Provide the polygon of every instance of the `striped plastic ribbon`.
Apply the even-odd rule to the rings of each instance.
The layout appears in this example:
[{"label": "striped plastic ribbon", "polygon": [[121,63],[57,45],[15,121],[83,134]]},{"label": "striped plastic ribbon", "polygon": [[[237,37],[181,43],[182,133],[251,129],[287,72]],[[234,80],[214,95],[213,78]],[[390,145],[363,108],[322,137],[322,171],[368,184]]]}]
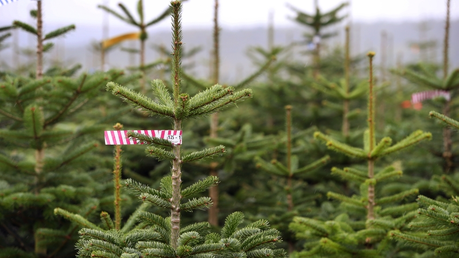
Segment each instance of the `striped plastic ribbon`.
[{"label": "striped plastic ribbon", "polygon": [[104,131],[105,141],[105,145],[132,145],[143,144],[145,143],[140,141],[134,138],[129,138],[126,134],[130,131],[137,133],[146,135],[152,137],[160,138],[165,139],[171,142],[175,145],[182,145],[182,131],[174,130],[120,130],[116,131]]},{"label": "striped plastic ribbon", "polygon": [[14,2],[19,0],[0,0],[0,4],[1,6]]},{"label": "striped plastic ribbon", "polygon": [[424,100],[428,99],[432,99],[438,97],[442,97],[449,101],[450,99],[450,94],[448,91],[438,90],[435,90],[431,91],[426,91],[412,94],[412,102],[413,104],[421,102]]}]

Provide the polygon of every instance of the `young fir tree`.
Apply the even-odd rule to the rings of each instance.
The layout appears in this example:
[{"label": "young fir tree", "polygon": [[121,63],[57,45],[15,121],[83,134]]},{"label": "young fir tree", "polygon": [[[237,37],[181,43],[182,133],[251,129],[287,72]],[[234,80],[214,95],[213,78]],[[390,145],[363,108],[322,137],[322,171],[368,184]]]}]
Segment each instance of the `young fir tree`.
[{"label": "young fir tree", "polygon": [[344,179],[360,185],[360,193],[351,197],[338,193],[330,192],[326,195],[332,199],[341,201],[344,212],[331,221],[301,217],[295,217],[289,228],[296,232],[298,238],[307,240],[304,246],[306,250],[297,253],[297,257],[320,257],[325,255],[329,257],[383,257],[389,252],[394,251],[387,236],[387,232],[395,228],[402,229],[406,227],[407,221],[413,220],[417,205],[400,203],[407,197],[418,193],[418,189],[411,189],[387,196],[383,196],[383,182],[399,177],[402,173],[391,166],[384,168],[376,167],[375,162],[383,157],[406,148],[431,137],[431,134],[420,131],[416,131],[401,141],[393,145],[390,137],[384,137],[377,144],[375,129],[375,102],[372,71],[372,60],[375,53],[371,52],[368,54],[370,61],[370,68],[368,110],[368,129],[364,135],[364,148],[358,148],[339,142],[334,139],[319,132],[314,133],[315,138],[323,140],[330,149],[360,159],[367,160],[367,170],[360,168],[332,168],[332,174],[339,175]]},{"label": "young fir tree", "polygon": [[[288,240],[289,249],[289,253],[294,251],[295,242],[294,237],[289,235],[287,221],[291,221],[292,218],[300,212],[304,212],[309,208],[310,202],[319,196],[311,191],[311,192],[304,193],[298,186],[302,185],[295,182],[303,175],[322,167],[329,161],[330,157],[326,156],[314,162],[303,167],[299,167],[300,160],[298,156],[292,154],[292,127],[291,114],[292,106],[289,105],[285,107],[286,111],[286,137],[285,141],[286,153],[286,165],[283,164],[276,159],[271,160],[271,162],[266,161],[259,157],[256,157],[257,167],[270,174],[283,179],[280,183],[284,186],[284,193],[274,193],[278,196],[286,199],[277,201],[283,204],[284,211],[276,212],[279,210],[269,210],[276,216],[281,217],[280,223],[277,228],[282,231],[284,238]],[[299,135],[303,136],[300,131]]]},{"label": "young fir tree", "polygon": [[145,73],[144,69],[145,65],[145,42],[148,37],[147,28],[159,22],[168,17],[170,13],[170,9],[168,8],[160,14],[160,15],[149,22],[145,22],[144,13],[144,9],[143,0],[138,0],[137,7],[137,12],[139,16],[139,20],[134,19],[134,17],[127,9],[124,4],[120,3],[117,5],[121,8],[125,15],[120,14],[108,7],[103,5],[99,5],[98,7],[112,14],[123,21],[138,28],[140,32],[140,38],[139,36],[140,44],[140,65],[139,67],[143,74],[140,84],[141,84],[141,91],[144,92],[145,88]]},{"label": "young fir tree", "polygon": [[[201,82],[187,73],[183,74],[186,82],[196,86],[201,89],[209,88],[208,85],[213,85],[219,83],[220,79],[220,29],[218,23],[218,10],[219,4],[218,0],[214,0],[214,15],[213,38],[212,63],[212,74],[211,83],[207,82]],[[209,222],[214,226],[218,226],[219,210],[218,211],[219,201],[219,191],[217,185],[210,188],[209,191],[210,196],[214,202],[214,205],[209,210]],[[273,56],[272,58],[266,61],[265,64],[250,75],[242,80],[233,87],[237,89],[245,87],[264,72],[271,64],[274,60]],[[217,138],[219,130],[219,112],[215,112],[211,114],[210,123],[210,129],[209,138]],[[229,159],[230,162],[221,163],[213,161],[209,163],[210,176],[218,176],[218,169],[219,169],[226,164],[232,164],[236,159]],[[232,173],[231,169],[225,172]]]},{"label": "young fir tree", "polygon": [[37,1],[37,9],[30,12],[31,16],[37,20],[36,27],[29,24],[19,21],[14,21],[13,24],[14,26],[34,35],[37,37],[36,56],[36,73],[35,78],[40,80],[43,76],[43,53],[51,49],[54,44],[50,42],[45,44],[45,42],[51,39],[64,35],[70,31],[75,29],[75,25],[71,25],[57,29],[44,35],[43,29],[43,25],[42,4],[45,1]]},{"label": "young fir tree", "polygon": [[338,6],[330,11],[323,14],[318,6],[318,0],[315,0],[315,6],[316,12],[312,15],[305,13],[298,9],[292,6],[288,6],[297,14],[294,20],[300,24],[308,27],[313,30],[313,34],[305,33],[306,42],[313,46],[313,77],[315,78],[319,75],[320,69],[320,57],[321,41],[324,39],[329,38],[337,34],[334,33],[324,33],[323,29],[330,26],[335,25],[344,19],[347,16],[338,16],[339,11],[349,4],[343,3]]},{"label": "young fir tree", "polygon": [[[457,106],[455,102],[457,98],[459,86],[459,68],[449,73],[448,66],[449,37],[450,17],[450,0],[447,0],[447,9],[444,40],[443,55],[443,73],[441,77],[438,76],[436,67],[430,66],[432,65],[419,64],[416,69],[406,69],[403,71],[397,73],[412,82],[424,88],[427,88],[433,90],[442,90],[448,92],[450,95],[450,99],[445,101],[439,105],[437,105],[443,115],[450,116]],[[443,169],[444,173],[453,173],[456,166],[454,160],[457,155],[458,154],[453,152],[453,139],[450,128],[446,127],[443,130],[443,151],[437,154],[444,159]]]},{"label": "young fir tree", "polygon": [[[218,155],[226,150],[223,146],[182,154],[181,145],[174,145],[166,140],[144,136],[131,132],[129,135],[147,143],[146,154],[162,160],[169,160],[172,164],[171,175],[162,179],[159,191],[131,180],[126,180],[126,186],[135,192],[143,201],[170,211],[170,217],[165,218],[141,209],[137,210],[139,224],[133,230],[116,229],[116,228],[105,230],[76,215],[57,209],[55,212],[88,227],[80,231],[81,238],[77,246],[79,250],[79,257],[196,257],[285,257],[285,252],[274,247],[280,240],[279,231],[269,228],[267,221],[261,220],[239,229],[244,216],[239,211],[228,216],[220,234],[216,233],[209,233],[209,223],[203,222],[185,226],[181,225],[181,213],[198,209],[205,209],[212,205],[212,200],[208,197],[194,197],[218,182],[218,178],[211,176],[182,189],[182,164]],[[181,28],[181,1],[171,1],[173,33],[172,45],[173,49],[172,63],[173,89],[172,96],[160,79],[152,82],[156,101],[145,96],[113,83],[108,83],[107,88],[115,95],[152,115],[165,116],[173,121],[173,130],[181,130],[183,122],[187,119],[213,113],[230,104],[251,96],[251,89],[236,91],[232,88],[216,85],[191,97],[181,91],[181,47],[182,43]]]},{"label": "young fir tree", "polygon": [[[458,224],[459,208],[458,197],[452,194],[452,199],[448,201],[436,200],[420,195],[417,200],[418,204],[422,208],[418,209],[416,219],[409,224],[407,230],[403,232],[396,230],[389,232],[389,235],[396,240],[414,247],[420,250],[425,250],[424,257],[456,257],[459,253],[459,247],[457,240],[459,235]],[[459,130],[459,122],[432,110],[429,115],[443,122],[447,125]],[[454,189],[456,195],[459,189],[455,180],[451,180],[449,185],[446,186]]]}]

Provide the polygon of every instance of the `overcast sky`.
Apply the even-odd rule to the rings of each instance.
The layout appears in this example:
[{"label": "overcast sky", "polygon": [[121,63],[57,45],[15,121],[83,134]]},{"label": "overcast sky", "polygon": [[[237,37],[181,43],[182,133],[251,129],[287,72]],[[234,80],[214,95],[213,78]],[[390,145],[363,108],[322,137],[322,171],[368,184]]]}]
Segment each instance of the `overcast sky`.
[{"label": "overcast sky", "polygon": [[[220,23],[222,28],[233,28],[263,26],[267,24],[269,11],[273,11],[275,26],[288,26],[294,23],[287,18],[293,16],[293,12],[285,6],[288,3],[308,13],[312,13],[314,0],[220,0]],[[350,7],[342,13],[350,12],[353,21],[377,22],[382,21],[422,21],[428,19],[444,19],[446,12],[446,0],[352,0]],[[65,25],[69,24],[101,26],[103,19],[104,12],[97,8],[98,4],[106,3],[115,10],[120,10],[116,3],[122,2],[135,13],[137,0],[43,0],[44,16],[48,25]],[[184,4],[183,20],[184,28],[208,28],[212,27],[213,6],[214,0],[190,0]],[[36,2],[31,0],[20,0],[0,7],[0,27],[10,24],[12,20],[30,21],[28,11],[36,6]],[[147,21],[153,19],[167,7],[170,0],[144,0]],[[319,6],[323,11],[327,11],[345,1],[343,0],[319,0]],[[459,19],[459,1],[453,0],[451,4],[451,19]],[[122,22],[112,15],[108,20],[111,26],[124,27]],[[168,19],[161,22],[156,28],[162,28],[166,29],[170,27],[170,23]]]}]

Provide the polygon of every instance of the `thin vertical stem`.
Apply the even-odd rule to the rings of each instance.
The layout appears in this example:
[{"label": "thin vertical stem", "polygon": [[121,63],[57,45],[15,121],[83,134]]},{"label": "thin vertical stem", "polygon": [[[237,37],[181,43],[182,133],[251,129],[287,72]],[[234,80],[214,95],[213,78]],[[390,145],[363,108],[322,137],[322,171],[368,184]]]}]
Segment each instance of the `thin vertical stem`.
[{"label": "thin vertical stem", "polygon": [[[173,152],[175,157],[172,163],[172,195],[171,202],[172,206],[171,211],[171,244],[174,249],[177,249],[178,245],[178,241],[180,234],[180,221],[181,185],[181,145],[173,145]],[[180,70],[181,72],[181,47],[182,43],[181,41],[182,37],[181,32],[181,1],[174,1],[170,3],[172,7],[173,41],[172,43],[173,47],[173,64],[172,68],[173,80],[174,109],[178,110],[181,81]],[[174,119],[174,130],[181,130],[182,119]]]},{"label": "thin vertical stem", "polygon": [[[443,157],[445,159],[446,163],[444,170],[447,174],[448,172],[452,171],[453,166],[452,157],[452,151],[451,153],[452,147],[451,130],[448,126],[443,129],[443,144],[444,148]],[[450,0],[447,0],[447,10],[445,28],[444,46],[443,53],[443,78],[446,79],[448,74],[448,62],[449,40],[450,14]],[[442,111],[445,116],[450,116],[450,101],[447,101]]]},{"label": "thin vertical stem", "polygon": [[42,30],[43,26],[42,13],[42,1],[37,1],[37,47],[36,51],[37,57],[36,78],[37,79],[41,79],[43,75],[43,35]]},{"label": "thin vertical stem", "polygon": [[449,42],[449,38],[450,18],[450,0],[447,0],[447,10],[445,28],[444,46],[443,53],[443,77],[446,78],[448,74],[448,60]]},{"label": "thin vertical stem", "polygon": [[[346,97],[349,93],[350,83],[350,31],[349,26],[346,26],[345,33],[345,62],[344,66],[345,74],[345,93]],[[343,113],[342,132],[345,138],[346,137],[347,137],[349,133],[349,122],[348,118],[349,108],[349,100],[345,99],[343,103]]]},{"label": "thin vertical stem", "polygon": [[[36,75],[36,79],[41,79],[43,75],[43,42],[42,29],[43,25],[42,14],[42,1],[37,1],[37,46],[36,50],[37,60]],[[37,175],[35,179],[36,184],[36,188],[35,193],[38,194],[38,186],[40,179],[39,177],[43,170],[44,164],[44,155],[45,157],[44,144],[40,148],[35,150],[35,167],[34,169]],[[37,253],[41,253],[44,251],[37,246],[36,251]]]},{"label": "thin vertical stem", "polygon": [[[369,155],[373,151],[375,144],[375,120],[374,122],[375,117],[374,110],[375,98],[373,90],[373,58],[375,54],[374,52],[368,52],[369,62],[369,87],[368,114],[369,140]],[[367,215],[367,219],[370,220],[375,219],[374,209],[375,203],[375,187],[373,184],[369,184],[368,189],[368,196]],[[368,178],[373,180],[374,176],[374,161],[371,157],[368,160]]]},{"label": "thin vertical stem", "polygon": [[141,93],[145,93],[146,73],[145,68],[144,70],[145,60],[145,51],[146,31],[146,27],[144,21],[144,9],[143,0],[139,0],[141,8],[140,13],[141,11],[140,19],[141,17],[140,26],[141,31],[140,46],[140,65],[142,73],[142,76],[140,80],[141,88]]},{"label": "thin vertical stem", "polygon": [[[114,197],[115,219],[115,228],[116,230],[120,230],[121,220],[121,199],[120,194],[121,186],[120,182],[121,178],[121,169],[122,165],[121,160],[121,154],[122,150],[120,145],[116,145],[115,147],[114,164],[113,174],[114,174]],[[120,130],[124,127],[119,123],[117,123],[114,127],[115,130]]]},{"label": "thin vertical stem", "polygon": [[287,143],[287,169],[289,173],[289,175],[287,181],[287,194],[288,210],[291,211],[293,210],[293,200],[291,192],[292,182],[292,176],[293,176],[291,168],[291,151],[292,147],[291,130],[291,111],[292,107],[291,105],[287,105],[286,107],[285,105],[286,115],[286,123]]},{"label": "thin vertical stem", "polygon": [[[219,82],[219,68],[220,64],[219,45],[219,36],[218,13],[219,1],[215,0],[214,9],[214,17],[213,40],[213,59],[212,80],[215,85]],[[219,198],[219,192],[218,185],[214,185],[209,190],[209,195],[213,202],[213,204],[208,211],[208,222],[214,226],[218,226],[218,216],[219,210],[218,206]],[[210,134],[210,138],[216,138],[218,133],[218,121],[219,113],[217,112],[211,115]],[[218,174],[216,170],[218,165],[218,162],[212,162],[211,167],[210,176],[217,176]]]},{"label": "thin vertical stem", "polygon": [[271,51],[273,50],[274,44],[274,11],[271,10],[269,13],[268,22],[268,50]]},{"label": "thin vertical stem", "polygon": [[[103,40],[104,40],[108,39],[109,35],[109,13],[107,12],[104,13],[103,21],[102,36]],[[108,58],[106,55],[105,49],[104,49],[102,45],[101,52],[101,71],[104,71],[105,69],[105,63],[108,62]],[[109,0],[105,0],[104,3],[105,7],[109,5]]]}]

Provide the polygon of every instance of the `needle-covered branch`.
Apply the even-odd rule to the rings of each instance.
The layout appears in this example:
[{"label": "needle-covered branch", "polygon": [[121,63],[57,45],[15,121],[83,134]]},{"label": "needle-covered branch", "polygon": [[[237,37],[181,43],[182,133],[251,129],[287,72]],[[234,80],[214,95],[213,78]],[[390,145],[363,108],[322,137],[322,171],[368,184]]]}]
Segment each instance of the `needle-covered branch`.
[{"label": "needle-covered branch", "polygon": [[107,84],[107,90],[110,91],[115,95],[119,97],[135,107],[140,108],[148,112],[152,115],[159,115],[173,118],[174,114],[172,108],[164,105],[159,104],[155,102],[151,99],[147,97],[142,94],[138,93],[124,87],[122,87],[112,82]]}]

